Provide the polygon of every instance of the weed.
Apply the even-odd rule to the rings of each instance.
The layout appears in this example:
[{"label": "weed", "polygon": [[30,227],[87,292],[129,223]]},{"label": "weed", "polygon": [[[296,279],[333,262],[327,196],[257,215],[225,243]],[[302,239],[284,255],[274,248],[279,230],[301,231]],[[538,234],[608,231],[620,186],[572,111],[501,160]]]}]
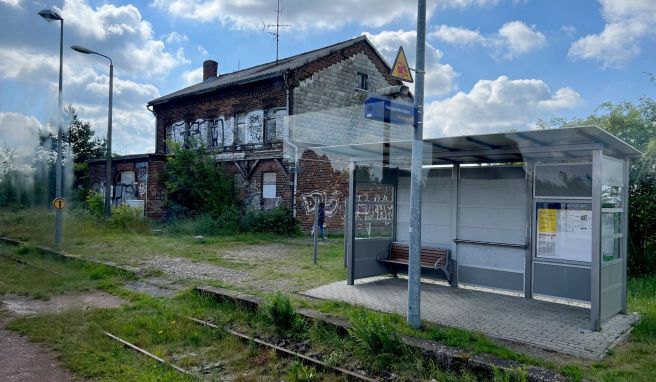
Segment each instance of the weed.
[{"label": "weed", "polygon": [[288,373],[288,380],[291,382],[311,382],[317,380],[318,376],[316,370],[312,367],[305,365],[299,361],[294,361],[291,365],[290,369]]},{"label": "weed", "polygon": [[355,314],[352,318],[351,322],[352,326],[349,330],[350,334],[362,348],[367,353],[376,355],[389,354],[398,354],[401,349],[401,343],[399,335],[390,319],[388,315],[373,314],[362,310]]},{"label": "weed", "polygon": [[294,328],[299,320],[300,319],[287,295],[280,292],[278,292],[263,305],[263,313],[268,322],[272,324],[277,328],[283,330],[288,330]]}]

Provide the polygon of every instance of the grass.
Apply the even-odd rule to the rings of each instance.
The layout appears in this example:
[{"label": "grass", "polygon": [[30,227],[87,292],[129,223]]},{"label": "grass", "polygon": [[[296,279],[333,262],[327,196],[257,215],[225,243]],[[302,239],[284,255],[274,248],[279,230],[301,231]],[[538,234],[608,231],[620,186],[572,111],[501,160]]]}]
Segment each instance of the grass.
[{"label": "grass", "polygon": [[[309,238],[294,238],[271,235],[247,234],[224,236],[206,236],[203,241],[195,240],[190,233],[194,227],[180,227],[156,236],[149,233],[112,229],[107,227],[80,211],[69,212],[65,219],[63,250],[85,257],[111,261],[126,265],[138,265],[141,261],[154,256],[176,256],[247,272],[258,282],[277,283],[288,292],[298,291],[346,278],[342,260],[342,242],[338,239],[332,239],[319,247],[319,265],[312,265],[312,249]],[[510,350],[481,335],[458,329],[429,324],[419,331],[409,328],[402,317],[389,314],[389,323],[398,334],[418,336],[477,353],[484,353],[507,359],[554,368],[577,380],[583,378],[598,381],[656,381],[656,276],[629,279],[629,310],[640,312],[643,318],[633,331],[628,341],[615,348],[610,356],[599,362],[556,365]],[[47,210],[2,210],[0,214],[0,235],[28,241],[32,245],[51,245],[54,214]],[[70,288],[112,287],[117,282],[110,277],[101,277],[94,281],[89,272],[82,270],[83,278],[71,277],[64,288],[61,283],[49,286],[21,287],[26,279],[19,279],[20,271],[30,267],[0,258],[0,268],[13,269],[8,277],[0,270],[0,290],[46,296]],[[305,329],[305,336],[311,340],[314,348],[324,351],[329,362],[341,364],[356,345],[336,337],[321,327]],[[365,311],[369,314],[382,315],[343,303],[310,301],[299,298],[292,298],[294,307],[311,307],[330,314],[351,319]],[[247,318],[223,313],[212,316],[211,312],[206,315],[220,322],[245,322]],[[267,296],[252,285],[239,287],[242,291]],[[280,247],[277,253],[262,252],[263,245],[271,248]],[[29,258],[37,264],[42,261],[50,268],[47,258]],[[260,329],[271,330],[272,324],[263,322]],[[444,374],[436,380],[447,380],[454,375]],[[41,271],[44,280],[56,278]],[[236,289],[217,280],[216,285]],[[404,367],[412,368],[409,360],[403,362]],[[29,256],[40,256],[27,248]]]},{"label": "grass", "polygon": [[628,285],[628,296],[629,310],[639,312],[642,316],[642,320],[634,327],[628,342],[621,344],[612,350],[612,354],[602,361],[594,363],[591,368],[583,370],[583,377],[599,381],[634,381],[641,382],[656,381],[656,275],[630,279]]},{"label": "grass", "polygon": [[39,299],[47,299],[54,294],[59,294],[71,291],[81,291],[95,289],[113,290],[131,277],[129,274],[106,266],[80,261],[69,260],[44,254],[29,246],[24,246],[16,248],[5,244],[0,244],[0,295],[7,294],[27,295]]},{"label": "grass", "polygon": [[[138,267],[143,260],[159,256],[175,256],[242,271],[247,271],[258,279],[274,281],[285,280],[287,284],[287,291],[300,291],[345,278],[345,270],[342,264],[343,242],[338,239],[321,244],[319,251],[319,262],[317,266],[312,264],[312,249],[309,238],[279,236],[271,234],[259,234],[249,233],[224,236],[207,236],[200,242],[190,234],[166,233],[155,235],[151,232],[133,231],[108,227],[82,210],[70,210],[65,213],[62,250],[84,257]],[[46,209],[5,210],[0,211],[0,235],[22,240],[34,245],[52,246],[54,219],[54,213]],[[261,245],[272,245],[280,247],[278,254],[262,253]],[[251,256],[257,252],[257,257]]]}]

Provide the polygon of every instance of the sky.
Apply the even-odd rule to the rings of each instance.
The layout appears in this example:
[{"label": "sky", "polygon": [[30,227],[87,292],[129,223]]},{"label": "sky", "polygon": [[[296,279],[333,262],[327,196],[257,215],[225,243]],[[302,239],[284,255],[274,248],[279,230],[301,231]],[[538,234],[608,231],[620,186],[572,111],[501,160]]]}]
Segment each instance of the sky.
[{"label": "sky", "polygon": [[[203,60],[212,59],[219,62],[219,72],[225,73],[275,60],[275,40],[262,25],[275,23],[276,0],[154,0],[150,1],[40,0],[0,0],[0,14],[4,15],[0,28],[0,145],[27,151],[40,130],[49,129],[57,114],[57,85],[59,65],[59,23],[47,23],[36,12],[49,7],[64,17],[64,42],[63,103],[73,105],[81,119],[90,121],[98,136],[106,135],[109,73],[108,61],[102,57],[77,53],[68,47],[80,45],[112,57],[114,69],[113,150],[120,154],[154,152],[155,118],[145,107],[148,101],[201,81]],[[532,129],[538,119],[588,117],[602,102],[638,102],[641,97],[654,97],[655,85],[649,81],[649,73],[655,73],[656,0],[428,0],[425,138]],[[282,0],[281,23],[292,25],[281,28],[280,57],[286,57],[366,34],[390,64],[399,46],[403,46],[414,68],[417,5],[415,0]]]}]

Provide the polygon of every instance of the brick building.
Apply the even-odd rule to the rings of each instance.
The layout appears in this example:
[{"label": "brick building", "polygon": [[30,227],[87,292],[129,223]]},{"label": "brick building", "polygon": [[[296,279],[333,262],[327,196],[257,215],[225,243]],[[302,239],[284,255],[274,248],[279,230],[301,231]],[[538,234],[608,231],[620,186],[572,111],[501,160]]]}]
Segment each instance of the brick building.
[{"label": "brick building", "polygon": [[[340,141],[352,143],[356,141],[365,142],[381,130],[368,128],[364,115],[364,100],[370,93],[381,94],[381,90],[402,89],[401,83],[390,76],[390,67],[366,37],[361,36],[356,38],[302,54],[230,73],[219,74],[217,62],[209,60],[203,63],[203,81],[149,102],[148,107],[156,117],[156,155],[164,156],[168,153],[167,142],[175,142],[188,146],[203,143],[234,179],[235,195],[244,208],[270,209],[280,205],[288,206],[305,229],[311,225],[315,204],[322,201],[326,204],[326,223],[329,229],[341,229],[348,181],[347,170],[305,148]],[[162,213],[150,214],[156,208],[146,208],[149,216],[160,217]]]}]

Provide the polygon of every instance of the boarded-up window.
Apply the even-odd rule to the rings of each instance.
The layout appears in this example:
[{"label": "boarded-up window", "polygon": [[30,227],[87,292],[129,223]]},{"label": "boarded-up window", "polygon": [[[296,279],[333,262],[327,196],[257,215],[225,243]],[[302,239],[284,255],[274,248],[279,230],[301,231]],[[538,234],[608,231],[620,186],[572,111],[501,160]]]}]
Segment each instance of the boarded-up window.
[{"label": "boarded-up window", "polygon": [[265,142],[269,143],[273,142],[277,139],[276,132],[276,109],[270,109],[266,111],[265,120]]},{"label": "boarded-up window", "polygon": [[245,183],[243,175],[240,173],[235,173],[233,179],[233,185],[234,199],[237,201],[243,201],[244,199]]},{"label": "boarded-up window", "polygon": [[263,174],[263,198],[276,198],[276,172],[268,172]]},{"label": "boarded-up window", "polygon": [[235,120],[235,144],[243,144],[245,141],[246,116],[244,113],[240,113],[236,115]]}]

